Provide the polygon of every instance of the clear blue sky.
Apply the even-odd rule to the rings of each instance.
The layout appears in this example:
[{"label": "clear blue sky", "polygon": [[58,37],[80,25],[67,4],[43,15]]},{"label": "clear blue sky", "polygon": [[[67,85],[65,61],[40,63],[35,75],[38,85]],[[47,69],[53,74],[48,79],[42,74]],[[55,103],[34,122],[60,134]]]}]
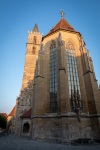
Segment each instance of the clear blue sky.
[{"label": "clear blue sky", "polygon": [[30,32],[33,28],[35,23],[37,23],[39,28],[39,31],[45,35],[61,18],[59,13],[61,9],[63,9],[65,13],[65,18],[75,29],[81,33],[85,41],[87,49],[90,50],[90,53],[93,60],[94,66],[95,71],[98,82],[100,85],[100,0],[35,0],[0,0],[0,112],[6,112],[8,115],[15,104],[16,100],[16,98],[20,92],[22,81],[24,66],[26,47],[27,38],[29,30]]}]

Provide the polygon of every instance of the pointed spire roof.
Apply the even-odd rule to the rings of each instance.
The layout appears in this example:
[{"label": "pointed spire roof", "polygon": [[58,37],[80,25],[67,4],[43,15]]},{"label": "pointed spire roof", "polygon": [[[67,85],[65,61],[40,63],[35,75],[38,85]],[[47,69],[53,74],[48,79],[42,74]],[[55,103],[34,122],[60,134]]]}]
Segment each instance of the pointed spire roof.
[{"label": "pointed spire roof", "polygon": [[58,30],[68,30],[66,31],[78,32],[76,31],[75,30],[66,20],[65,21],[64,14],[62,15],[61,13],[62,16],[60,17],[62,17],[60,21],[52,28],[48,34],[44,36],[44,37],[49,35],[57,31]]},{"label": "pointed spire roof", "polygon": [[36,23],[32,31],[35,32],[39,32],[38,29],[38,25]]}]

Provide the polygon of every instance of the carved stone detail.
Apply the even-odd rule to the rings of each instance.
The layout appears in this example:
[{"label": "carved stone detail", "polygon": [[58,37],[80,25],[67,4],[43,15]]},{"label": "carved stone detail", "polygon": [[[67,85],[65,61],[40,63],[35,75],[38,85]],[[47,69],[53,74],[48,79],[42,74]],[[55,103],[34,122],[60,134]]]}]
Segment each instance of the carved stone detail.
[{"label": "carved stone detail", "polygon": [[70,41],[68,41],[66,45],[66,49],[73,50],[75,50],[74,44]]}]

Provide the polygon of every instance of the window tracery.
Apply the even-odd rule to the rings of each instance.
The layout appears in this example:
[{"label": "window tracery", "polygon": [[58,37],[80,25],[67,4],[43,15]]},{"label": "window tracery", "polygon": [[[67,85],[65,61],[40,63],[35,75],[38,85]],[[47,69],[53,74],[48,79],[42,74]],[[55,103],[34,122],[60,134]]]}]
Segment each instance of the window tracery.
[{"label": "window tracery", "polygon": [[56,48],[55,41],[53,41],[50,48],[50,112],[53,113],[57,112],[57,81],[56,66]]},{"label": "window tracery", "polygon": [[66,46],[66,55],[67,65],[68,77],[69,91],[69,95],[71,110],[72,111],[76,112],[76,110],[81,109],[81,110],[83,109],[81,95],[80,86],[78,74],[78,70],[76,58],[76,54],[74,46],[71,42],[68,42]]},{"label": "window tracery", "polygon": [[75,50],[74,44],[70,41],[68,41],[66,47],[66,49],[73,50]]}]

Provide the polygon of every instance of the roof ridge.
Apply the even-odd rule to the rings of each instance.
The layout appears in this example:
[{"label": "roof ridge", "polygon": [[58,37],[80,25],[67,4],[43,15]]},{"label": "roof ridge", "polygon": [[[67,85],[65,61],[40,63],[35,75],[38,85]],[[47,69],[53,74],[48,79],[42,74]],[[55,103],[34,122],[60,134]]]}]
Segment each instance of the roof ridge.
[{"label": "roof ridge", "polygon": [[50,31],[54,29],[55,28],[57,24],[53,27],[52,28]]},{"label": "roof ridge", "polygon": [[61,20],[60,28],[61,28],[62,22],[63,17]]}]

